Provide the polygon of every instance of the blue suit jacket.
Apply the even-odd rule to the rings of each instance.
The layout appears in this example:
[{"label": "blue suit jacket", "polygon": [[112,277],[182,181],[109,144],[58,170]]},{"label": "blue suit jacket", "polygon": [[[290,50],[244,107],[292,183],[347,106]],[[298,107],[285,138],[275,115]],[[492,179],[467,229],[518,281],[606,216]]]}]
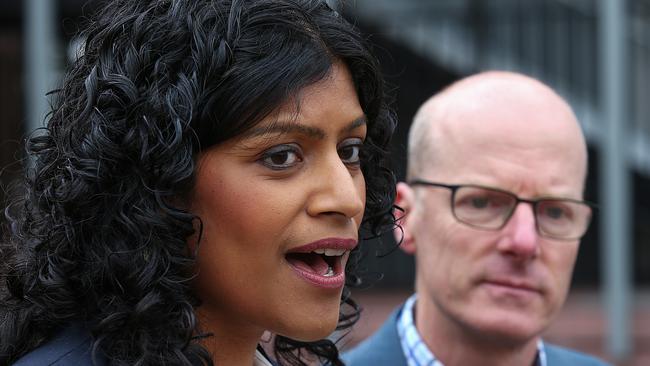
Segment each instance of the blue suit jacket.
[{"label": "blue suit jacket", "polygon": [[[406,360],[404,356],[396,326],[402,307],[395,310],[378,331],[350,351],[343,353],[342,358],[347,366],[407,366]],[[607,366],[608,364],[594,357],[564,348],[545,343],[545,348],[548,366]]]},{"label": "blue suit jacket", "polygon": [[91,354],[92,343],[90,334],[80,325],[72,325],[59,333],[52,339],[46,343],[30,352],[13,364],[15,366],[102,366],[107,365],[106,360],[99,354],[94,364]]}]

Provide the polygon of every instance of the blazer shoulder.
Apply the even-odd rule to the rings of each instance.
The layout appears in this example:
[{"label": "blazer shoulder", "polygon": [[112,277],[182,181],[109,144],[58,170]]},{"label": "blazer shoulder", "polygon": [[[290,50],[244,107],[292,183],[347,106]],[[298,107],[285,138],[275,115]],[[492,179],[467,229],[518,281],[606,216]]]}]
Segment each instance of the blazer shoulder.
[{"label": "blazer shoulder", "polygon": [[368,338],[352,349],[343,353],[341,358],[347,366],[365,366],[369,365],[378,366],[398,366],[402,365],[406,366],[406,360],[403,353],[397,330],[397,320],[401,312],[402,306],[394,311],[377,331]]},{"label": "blazer shoulder", "polygon": [[580,352],[555,345],[549,344],[545,344],[545,346],[548,366],[611,366],[611,364],[593,356]]},{"label": "blazer shoulder", "polygon": [[91,351],[92,344],[91,337],[87,330],[79,325],[71,325],[60,332],[53,338],[49,341],[26,354],[13,364],[15,366],[76,366],[101,366],[105,365],[104,359],[96,359],[94,363]]}]

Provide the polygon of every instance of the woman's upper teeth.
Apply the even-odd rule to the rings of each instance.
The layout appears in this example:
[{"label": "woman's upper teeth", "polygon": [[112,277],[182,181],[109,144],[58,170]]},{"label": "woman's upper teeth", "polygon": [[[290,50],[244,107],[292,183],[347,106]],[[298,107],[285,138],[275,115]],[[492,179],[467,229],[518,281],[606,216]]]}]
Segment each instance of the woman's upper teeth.
[{"label": "woman's upper teeth", "polygon": [[327,256],[340,256],[344,254],[346,250],[344,249],[327,249],[323,248],[321,249],[317,249],[313,251],[313,252],[317,254],[321,254]]}]

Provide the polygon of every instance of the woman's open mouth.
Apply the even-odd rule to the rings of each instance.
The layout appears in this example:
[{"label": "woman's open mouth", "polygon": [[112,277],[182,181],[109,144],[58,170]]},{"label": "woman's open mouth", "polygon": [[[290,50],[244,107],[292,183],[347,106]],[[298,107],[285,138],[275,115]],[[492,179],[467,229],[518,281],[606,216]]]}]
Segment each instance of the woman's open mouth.
[{"label": "woman's open mouth", "polygon": [[343,286],[345,282],[345,264],[349,253],[356,245],[356,240],[344,239],[324,239],[310,244],[293,249],[285,255],[287,261],[295,272],[304,279],[317,286],[327,288],[339,288]]}]

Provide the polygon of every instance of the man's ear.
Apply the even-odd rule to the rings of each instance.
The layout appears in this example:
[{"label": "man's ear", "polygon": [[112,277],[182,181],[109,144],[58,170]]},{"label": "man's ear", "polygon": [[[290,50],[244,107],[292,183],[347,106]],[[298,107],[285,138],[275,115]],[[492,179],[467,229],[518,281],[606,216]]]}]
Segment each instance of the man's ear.
[{"label": "man's ear", "polygon": [[414,207],[414,193],[411,187],[407,184],[403,182],[398,182],[396,189],[397,193],[395,203],[398,208],[394,209],[393,213],[397,221],[397,224],[393,232],[395,239],[398,243],[401,241],[400,248],[405,252],[409,254],[414,254],[416,250],[415,242],[409,219],[409,215]]}]

